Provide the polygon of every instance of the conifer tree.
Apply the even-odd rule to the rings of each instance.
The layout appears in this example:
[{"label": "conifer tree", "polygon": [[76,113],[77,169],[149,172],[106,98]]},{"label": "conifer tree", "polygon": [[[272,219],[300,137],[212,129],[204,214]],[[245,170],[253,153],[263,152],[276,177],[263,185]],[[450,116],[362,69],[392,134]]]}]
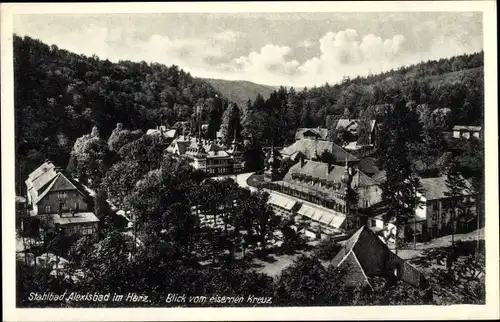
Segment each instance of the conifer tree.
[{"label": "conifer tree", "polygon": [[407,111],[405,102],[400,100],[395,100],[393,111],[387,110],[386,117],[384,121],[384,144],[381,155],[382,164],[386,172],[386,181],[382,183],[382,200],[386,203],[387,209],[385,216],[386,221],[394,220],[397,232],[396,235],[396,254],[398,247],[398,237],[401,235],[400,228],[405,226],[414,216],[415,209],[419,206],[420,202],[417,192],[420,190],[420,183],[419,179],[412,170],[411,163],[408,154],[407,141],[412,139],[411,136],[416,134],[408,130],[412,128],[410,123],[415,121]]}]

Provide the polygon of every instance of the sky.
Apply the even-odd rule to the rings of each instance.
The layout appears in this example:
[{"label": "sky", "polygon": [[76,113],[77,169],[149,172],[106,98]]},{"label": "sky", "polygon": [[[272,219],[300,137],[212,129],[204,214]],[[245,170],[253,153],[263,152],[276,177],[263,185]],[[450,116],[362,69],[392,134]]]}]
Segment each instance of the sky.
[{"label": "sky", "polygon": [[197,77],[252,81],[259,84],[293,86],[319,86],[327,82],[331,84],[341,81],[343,77],[364,76],[423,61],[449,57],[460,54],[477,52],[483,50],[482,12],[443,12],[329,13],[194,13],[124,14],[78,15],[59,14],[15,15],[14,20],[14,32],[20,36],[28,36],[79,54],[92,55],[115,62],[122,60],[156,62],[168,65],[174,64]]}]

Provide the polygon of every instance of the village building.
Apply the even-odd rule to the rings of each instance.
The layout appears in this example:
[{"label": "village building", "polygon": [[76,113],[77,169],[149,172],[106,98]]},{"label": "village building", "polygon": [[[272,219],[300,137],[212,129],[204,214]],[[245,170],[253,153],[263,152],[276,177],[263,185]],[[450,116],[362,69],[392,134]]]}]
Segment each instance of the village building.
[{"label": "village building", "polygon": [[[335,165],[317,161],[301,159],[298,163],[292,166],[281,180],[269,180],[268,187],[274,192],[283,194],[283,198],[271,199],[271,206],[281,214],[286,214],[298,220],[304,219],[311,222],[311,230],[320,232],[317,234],[321,236],[340,234],[358,227],[363,223],[363,219],[358,216],[358,209],[366,208],[381,201],[381,190],[378,183],[358,169],[345,162],[344,166]],[[288,200],[294,200],[296,204]]]},{"label": "village building", "polygon": [[215,175],[235,173],[241,172],[244,168],[243,151],[241,150],[239,142],[235,139],[231,142],[229,148],[224,147],[220,140],[209,140],[198,137],[194,137],[182,135],[172,141],[172,143],[167,147],[166,152],[188,160],[193,168],[203,171],[211,175]]},{"label": "village building", "polygon": [[91,207],[88,193],[77,181],[72,179],[69,175],[65,174],[50,161],[47,161],[31,173],[26,181],[29,218],[36,218],[45,223],[47,227],[62,228],[69,235],[73,235],[88,236],[93,238],[97,237],[99,219],[94,214]]},{"label": "village building", "polygon": [[[449,189],[446,184],[446,176],[421,178],[421,192],[417,193],[420,198],[420,204],[415,210],[415,216],[403,225],[400,229],[398,236],[409,239],[413,239],[415,231],[415,239],[418,241],[425,241],[454,232],[464,232],[472,230],[476,228],[477,213],[476,212],[476,195],[473,191],[472,186],[468,181],[464,179],[467,189],[462,191],[460,196],[452,197],[448,195]],[[374,205],[367,209],[367,213],[370,218],[366,224],[376,231],[382,231],[386,234],[395,236],[397,232],[394,222],[385,220],[384,215],[388,211],[382,202]]]},{"label": "village building", "polygon": [[295,160],[298,155],[303,155],[307,159],[318,159],[325,151],[332,155],[336,164],[342,164],[346,161],[350,164],[358,163],[359,159],[345,150],[334,142],[316,139],[305,138],[301,138],[289,146],[283,148],[280,152],[281,156],[286,159],[287,158]]},{"label": "village building", "polygon": [[422,273],[406,261],[402,259],[392,252],[380,237],[365,226],[362,226],[344,243],[342,248],[332,260],[331,265],[339,269],[343,272],[343,281],[347,287],[372,287],[372,279],[378,277],[384,278],[387,282],[391,283],[400,280],[414,287],[422,289],[427,289],[429,285],[428,281]]},{"label": "village building", "polygon": [[164,136],[162,137],[168,140],[172,140],[176,137],[177,133],[177,129],[170,129],[163,125],[159,125],[161,126],[158,126],[154,129],[148,129],[146,133],[146,135],[159,136]]},{"label": "village building", "polygon": [[377,128],[375,120],[370,120],[368,124],[368,128],[366,129],[367,133],[367,142],[363,142],[362,144],[358,143],[359,131],[366,130],[359,127],[362,126],[362,121],[359,119],[339,119],[336,125],[336,132],[344,130],[347,134],[347,141],[351,146],[355,146],[374,145],[376,141],[377,135]]},{"label": "village building", "polygon": [[483,135],[483,128],[480,126],[471,126],[455,125],[452,130],[453,132],[453,138],[464,138],[468,139],[472,137],[475,137],[479,139],[482,139]]},{"label": "village building", "polygon": [[295,139],[295,140],[299,140],[303,138],[314,139],[327,140],[329,130],[325,128],[316,127],[318,128],[298,128],[296,132]]}]

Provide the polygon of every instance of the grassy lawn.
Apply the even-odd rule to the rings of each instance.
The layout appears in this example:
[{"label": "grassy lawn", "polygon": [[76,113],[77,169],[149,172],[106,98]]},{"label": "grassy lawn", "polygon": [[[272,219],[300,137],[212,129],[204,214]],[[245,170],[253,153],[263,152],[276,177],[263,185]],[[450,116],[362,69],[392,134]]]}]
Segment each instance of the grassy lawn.
[{"label": "grassy lawn", "polygon": [[256,174],[258,173],[251,175],[247,180],[247,184],[252,187],[258,188],[262,186],[264,182],[264,175],[262,174]]}]

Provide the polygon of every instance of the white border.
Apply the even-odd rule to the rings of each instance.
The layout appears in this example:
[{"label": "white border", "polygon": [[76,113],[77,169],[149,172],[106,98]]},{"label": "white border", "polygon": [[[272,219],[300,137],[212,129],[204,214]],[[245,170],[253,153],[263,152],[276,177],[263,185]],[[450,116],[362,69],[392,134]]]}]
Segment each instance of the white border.
[{"label": "white border", "polygon": [[[319,320],[408,319],[482,319],[499,318],[498,223],[498,173],[497,82],[496,1],[428,1],[392,2],[259,2],[257,6],[247,2],[147,3],[93,3],[1,4],[1,63],[2,179],[3,270],[3,320],[8,321],[78,321],[169,320],[273,320],[282,319],[305,320]],[[487,255],[486,260],[486,306],[463,305],[442,307],[436,306],[363,307],[279,308],[206,308],[170,309],[166,308],[126,309],[15,309],[15,272],[14,267],[15,255],[12,249],[14,238],[14,146],[12,24],[14,14],[45,14],[49,13],[74,14],[131,13],[158,13],[175,12],[194,13],[215,12],[219,13],[276,12],[400,12],[404,11],[483,11],[484,22],[483,26],[485,61],[485,129],[486,163],[485,176],[486,226],[485,231]]]}]

